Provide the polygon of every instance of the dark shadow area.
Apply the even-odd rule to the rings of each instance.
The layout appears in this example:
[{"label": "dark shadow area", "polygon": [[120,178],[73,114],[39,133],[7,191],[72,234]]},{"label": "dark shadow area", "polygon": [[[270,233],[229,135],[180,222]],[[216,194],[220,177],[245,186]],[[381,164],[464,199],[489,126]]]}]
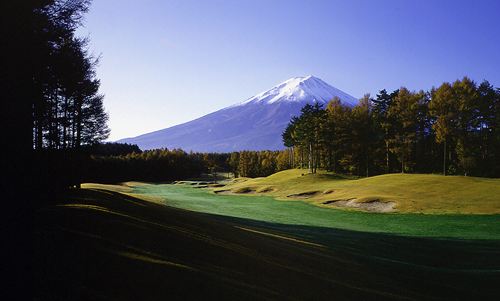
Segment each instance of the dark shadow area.
[{"label": "dark shadow area", "polygon": [[323,245],[327,247],[353,256],[391,265],[401,265],[429,271],[472,272],[477,273],[496,274],[500,277],[500,240],[463,240],[452,238],[427,238],[402,236],[384,233],[364,232],[332,228],[297,225],[280,224],[234,217],[208,214],[203,214],[215,219],[262,229],[293,236],[309,242]]},{"label": "dark shadow area", "polygon": [[500,241],[415,238],[376,233],[368,233],[329,228],[287,225],[194,212],[155,204],[117,193],[82,189],[71,191],[67,200],[46,206],[37,213],[35,236],[36,251],[33,259],[36,285],[35,289],[37,300],[195,300],[206,299],[233,300],[334,300],[378,300],[399,299],[422,300],[492,300],[499,295],[500,271]]}]

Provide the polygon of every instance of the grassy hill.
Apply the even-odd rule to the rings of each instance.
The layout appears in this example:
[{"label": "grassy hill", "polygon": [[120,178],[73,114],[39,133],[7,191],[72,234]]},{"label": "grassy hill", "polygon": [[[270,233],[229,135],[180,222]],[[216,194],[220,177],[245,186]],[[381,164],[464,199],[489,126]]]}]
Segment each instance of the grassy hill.
[{"label": "grassy hill", "polygon": [[500,179],[491,179],[456,176],[427,175],[417,174],[390,174],[360,179],[354,179],[322,171],[315,174],[309,174],[303,170],[286,170],[265,178],[249,179],[242,179],[219,190],[230,191],[234,193],[264,193],[282,200],[290,200],[293,196],[316,205],[338,208],[334,202],[351,200],[355,203],[395,202],[394,208],[400,213],[449,214],[500,214]]},{"label": "grassy hill", "polygon": [[[216,216],[173,208],[114,191],[93,189],[74,189],[65,201],[46,206],[37,213],[35,229],[34,275],[36,300],[204,300],[208,299],[229,300],[393,300],[436,300],[447,299],[492,300],[500,293],[498,285],[500,278],[498,255],[500,248],[498,241],[469,241],[426,239],[354,231],[318,229],[314,231],[336,237],[335,247],[327,247],[292,235],[273,231],[241,219],[222,219]],[[284,174],[274,176],[273,184],[283,192],[293,177],[286,181]],[[321,175],[305,178],[314,191]],[[388,254],[392,260],[380,259],[378,254]],[[306,229],[294,227],[289,233]],[[412,261],[402,260],[411,253]]]}]

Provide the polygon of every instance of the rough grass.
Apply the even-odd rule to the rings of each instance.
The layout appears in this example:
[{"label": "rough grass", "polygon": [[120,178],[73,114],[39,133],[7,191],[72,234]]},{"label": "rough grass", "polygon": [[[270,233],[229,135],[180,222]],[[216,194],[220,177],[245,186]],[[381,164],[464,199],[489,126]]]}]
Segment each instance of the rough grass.
[{"label": "rough grass", "polygon": [[313,204],[323,206],[333,206],[324,204],[337,200],[343,200],[356,199],[356,202],[387,202],[391,201],[396,202],[397,213],[452,214],[500,214],[500,179],[475,178],[471,177],[411,174],[391,174],[359,179],[351,179],[330,173],[320,171],[316,174],[304,174],[304,170],[288,170],[277,173],[265,178],[247,179],[226,186],[224,190],[236,190],[241,191],[250,186],[254,190],[271,185],[274,189],[267,194],[283,201],[289,196],[302,194],[313,191],[331,192],[327,194],[318,194],[307,200]]}]

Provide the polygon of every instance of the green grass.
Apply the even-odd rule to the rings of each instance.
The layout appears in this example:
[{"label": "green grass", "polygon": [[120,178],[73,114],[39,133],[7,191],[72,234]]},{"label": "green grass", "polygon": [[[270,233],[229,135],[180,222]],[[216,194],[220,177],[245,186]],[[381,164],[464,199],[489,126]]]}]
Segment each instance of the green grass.
[{"label": "green grass", "polygon": [[[197,188],[191,181],[180,185],[129,183],[114,185],[87,184],[85,189],[72,189],[66,199],[45,206],[38,211],[34,231],[34,289],[37,300],[197,300],[206,299],[229,300],[321,300],[460,300],[494,300],[500,293],[500,214],[493,214],[497,207],[498,180],[427,175],[388,175],[358,180],[324,172],[302,176],[303,171],[292,170],[275,174],[266,178],[246,179],[222,188]],[[397,201],[398,212],[394,213],[373,213],[357,210],[346,210],[323,204],[328,200],[355,198],[359,200]],[[313,198],[297,200],[286,196],[309,192],[329,193],[324,195],[315,193]],[[229,190],[242,194],[215,194],[214,190]]]},{"label": "green grass", "polygon": [[[153,197],[159,204],[200,212],[213,219],[247,226],[292,236],[342,252],[346,252],[360,259],[387,265],[393,265],[406,274],[409,267],[419,270],[474,274],[487,278],[500,276],[500,214],[484,214],[495,208],[497,180],[457,177],[446,177],[431,175],[390,175],[356,180],[342,177],[323,172],[311,175],[302,175],[302,171],[292,170],[275,174],[266,178],[244,179],[223,188],[210,189],[199,189],[189,183],[182,185],[146,185],[133,187],[133,194]],[[318,205],[328,200],[352,198],[362,199],[399,200],[398,207],[408,203],[407,209],[390,214],[338,209],[332,206]],[[488,205],[482,208],[481,214],[462,213],[472,211],[441,209],[441,206],[472,206],[475,213],[483,200]],[[322,192],[327,194],[304,200],[291,199],[285,196],[306,192]],[[215,194],[213,190],[220,191],[229,189],[243,194]],[[425,206],[435,206],[431,211]],[[390,199],[392,193],[396,198]]]},{"label": "green grass", "polygon": [[[33,237],[33,272],[35,300],[298,300],[494,300],[500,294],[500,243],[498,239],[474,240],[409,237],[384,233],[355,231],[331,227],[332,222],[338,226],[353,227],[357,222],[360,229],[370,229],[371,217],[379,217],[391,224],[397,216],[411,216],[428,218],[453,217],[453,215],[372,214],[323,208],[300,201],[283,202],[267,197],[216,195],[185,185],[151,185],[135,188],[140,192],[168,196],[172,205],[202,209],[206,211],[233,213],[247,218],[198,213],[161,205],[118,192],[93,188],[71,190],[66,199],[48,204],[36,212]],[[464,220],[458,219],[455,226],[463,225]],[[479,219],[493,216],[468,216]],[[294,219],[296,224],[287,223]],[[272,214],[264,214],[268,209]]]},{"label": "green grass", "polygon": [[[163,198],[165,200],[160,203],[170,206],[222,216],[251,220],[258,222],[271,223],[273,228],[277,225],[303,226],[314,227],[319,231],[326,229],[340,229],[364,232],[386,233],[407,236],[421,237],[500,240],[500,215],[448,214],[444,215],[416,214],[386,214],[347,210],[341,210],[323,206],[317,206],[301,200],[276,200],[274,196],[260,195],[216,195],[205,189],[197,189],[184,185],[149,185],[134,188],[133,193]],[[303,190],[311,190],[311,185]]]}]

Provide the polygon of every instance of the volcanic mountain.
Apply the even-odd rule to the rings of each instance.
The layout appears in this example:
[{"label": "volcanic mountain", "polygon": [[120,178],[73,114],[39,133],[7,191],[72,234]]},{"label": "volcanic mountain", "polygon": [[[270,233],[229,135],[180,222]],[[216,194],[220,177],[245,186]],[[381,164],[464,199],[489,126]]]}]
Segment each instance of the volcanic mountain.
[{"label": "volcanic mountain", "polygon": [[354,107],[359,103],[357,99],[324,82],[320,79],[312,76],[292,78],[268,90],[237,104],[225,108],[188,122],[131,138],[126,138],[116,142],[136,144],[143,150],[157,149],[164,147],[169,149],[180,148],[186,151],[190,151],[207,153],[214,152],[218,153],[247,150],[259,151],[264,150],[281,150],[285,148],[283,144],[281,135],[292,117],[300,115],[300,110],[305,104],[318,102],[325,105],[336,96],[345,104]]}]

